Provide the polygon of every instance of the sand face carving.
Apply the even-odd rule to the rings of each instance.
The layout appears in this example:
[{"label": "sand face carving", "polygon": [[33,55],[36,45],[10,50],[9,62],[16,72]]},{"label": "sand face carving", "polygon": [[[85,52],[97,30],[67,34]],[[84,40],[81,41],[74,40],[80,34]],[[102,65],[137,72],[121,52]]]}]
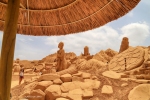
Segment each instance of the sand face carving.
[{"label": "sand face carving", "polygon": [[119,53],[120,53],[129,48],[129,44],[128,39],[127,37],[123,37],[120,48]]},{"label": "sand face carving", "polygon": [[57,52],[57,61],[56,70],[59,71],[63,70],[67,68],[67,63],[65,57],[65,52],[63,48],[64,44],[63,42],[60,42],[58,45],[59,50]]}]

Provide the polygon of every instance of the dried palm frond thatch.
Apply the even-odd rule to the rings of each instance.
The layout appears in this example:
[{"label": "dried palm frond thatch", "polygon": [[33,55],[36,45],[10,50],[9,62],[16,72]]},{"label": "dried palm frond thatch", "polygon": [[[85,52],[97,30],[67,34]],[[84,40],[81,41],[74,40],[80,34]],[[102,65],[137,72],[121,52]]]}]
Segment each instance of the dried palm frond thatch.
[{"label": "dried palm frond thatch", "polygon": [[[80,32],[93,29],[103,25],[109,22],[117,19],[125,15],[126,14],[136,6],[140,1],[141,0],[21,0],[19,12],[18,26],[17,33],[21,34],[30,35],[40,35],[38,36],[47,35],[65,35],[67,34]],[[5,12],[7,4],[7,0],[0,0],[0,30],[3,30],[4,28],[5,16]]]}]

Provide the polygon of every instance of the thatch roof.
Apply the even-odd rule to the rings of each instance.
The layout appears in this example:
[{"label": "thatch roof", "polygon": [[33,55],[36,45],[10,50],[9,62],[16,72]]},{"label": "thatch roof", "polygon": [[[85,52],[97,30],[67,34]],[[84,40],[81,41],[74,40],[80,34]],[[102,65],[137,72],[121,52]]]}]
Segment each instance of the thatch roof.
[{"label": "thatch roof", "polygon": [[[128,13],[131,10],[141,1],[139,0],[19,0],[21,1],[20,6],[19,13],[18,26],[17,33],[21,34],[30,35],[65,35],[67,34],[80,32],[93,29],[101,26],[109,22],[117,19]],[[7,0],[0,0],[0,30],[4,30],[5,14],[7,4]]]}]

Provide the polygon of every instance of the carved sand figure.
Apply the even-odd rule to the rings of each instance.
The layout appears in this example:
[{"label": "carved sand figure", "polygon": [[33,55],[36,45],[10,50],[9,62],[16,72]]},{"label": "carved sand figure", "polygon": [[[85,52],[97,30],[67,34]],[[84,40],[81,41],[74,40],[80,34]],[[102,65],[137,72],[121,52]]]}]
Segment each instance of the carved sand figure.
[{"label": "carved sand figure", "polygon": [[63,42],[60,42],[58,45],[59,50],[57,52],[57,61],[56,70],[59,71],[66,69],[67,69],[67,63],[65,57],[65,52],[63,48],[64,44]]},{"label": "carved sand figure", "polygon": [[85,46],[84,49],[84,56],[90,55],[88,46]]},{"label": "carved sand figure", "polygon": [[15,71],[16,72],[19,72],[20,70],[20,63],[19,65],[20,60],[21,59],[17,58],[13,65],[13,75]]},{"label": "carved sand figure", "polygon": [[120,48],[119,53],[120,53],[129,48],[129,44],[128,39],[127,37],[123,37]]}]

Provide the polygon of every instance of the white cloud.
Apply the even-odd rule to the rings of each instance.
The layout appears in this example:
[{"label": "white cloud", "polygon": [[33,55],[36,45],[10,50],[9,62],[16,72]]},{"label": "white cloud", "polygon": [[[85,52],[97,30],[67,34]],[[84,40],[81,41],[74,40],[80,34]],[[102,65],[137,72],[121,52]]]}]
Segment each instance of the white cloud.
[{"label": "white cloud", "polygon": [[[47,44],[50,46],[53,46],[58,49],[57,46],[60,41],[64,42],[64,48],[66,52],[74,52],[78,55],[80,55],[81,51],[82,53],[85,46],[88,46],[91,54],[94,54],[98,52],[103,49],[111,48],[117,50],[118,50],[118,47],[119,43],[117,39],[115,39],[119,37],[119,35],[116,30],[115,30],[112,28],[108,26],[103,26],[103,27],[95,29],[96,30],[86,31],[88,32],[83,32],[79,34],[73,34],[66,36],[52,37],[48,37],[45,42]],[[113,43],[114,45],[111,44]]]},{"label": "white cloud", "polygon": [[23,38],[22,38],[17,39],[21,42],[25,42],[27,41]]},{"label": "white cloud", "polygon": [[20,58],[22,60],[28,59],[29,60],[34,60],[32,59],[37,60],[42,59],[42,55],[44,55],[42,48],[39,47],[39,49],[35,48],[34,47],[34,46],[28,43],[21,42],[17,41],[16,43],[15,54],[14,58],[17,59],[15,58]]},{"label": "white cloud", "polygon": [[[146,39],[148,43],[147,44],[150,44],[150,42],[148,39],[149,38],[150,38],[150,28],[147,24],[143,22],[144,23],[133,23],[126,25],[121,28],[120,27],[121,33],[119,33],[119,31],[114,29],[111,27],[106,25],[102,27],[92,30],[85,32],[63,36],[59,36],[41,37],[36,38],[25,36],[19,36],[16,40],[15,58],[25,59],[32,60],[41,59],[46,56],[53,53],[57,52],[58,48],[58,44],[60,41],[64,42],[64,50],[67,52],[74,52],[78,55],[80,55],[86,45],[87,47],[88,45],[90,54],[94,54],[100,51],[101,50],[105,50],[109,48],[110,48],[117,51],[119,50],[122,38],[126,36],[127,38],[128,36],[129,40],[130,46],[136,46],[146,44]],[[0,36],[1,38],[1,34]]]},{"label": "white cloud", "polygon": [[150,5],[150,0],[141,0],[141,3],[144,3],[146,5]]},{"label": "white cloud", "polygon": [[133,11],[131,11],[126,15],[129,17],[133,17],[134,13],[133,15]]},{"label": "white cloud", "polygon": [[123,33],[120,37],[120,38],[124,37],[128,37],[129,39],[130,45],[134,46],[141,45],[143,44],[148,37],[150,37],[150,33],[149,26],[144,22],[142,23],[132,23],[125,26],[121,28],[122,33]]},{"label": "white cloud", "polygon": [[28,38],[29,41],[35,41],[31,38]]},{"label": "white cloud", "polygon": [[19,58],[26,58],[25,55],[18,55],[16,58],[18,57]]},{"label": "white cloud", "polygon": [[[48,45],[52,46],[56,46],[59,39],[59,38],[55,36],[50,36],[52,37],[47,37],[45,41],[45,44]],[[57,39],[58,39],[58,40],[57,41]]]},{"label": "white cloud", "polygon": [[38,41],[31,41],[35,39],[30,36],[17,35],[16,41],[15,52],[14,59],[19,58],[22,60],[28,59],[29,60],[37,60],[41,59],[46,56],[44,50],[44,48],[40,48],[40,45],[36,42]]},{"label": "white cloud", "polygon": [[57,46],[60,41],[64,42],[65,45],[64,48],[66,52],[75,52],[78,56],[82,51],[83,53],[83,48],[86,46],[88,46],[91,54],[94,54],[100,51],[101,50],[105,50],[109,48],[110,48],[117,51],[119,50],[121,42],[123,37],[125,37],[125,36],[129,38],[130,46],[137,46],[141,44],[150,36],[149,27],[146,23],[133,23],[122,27],[121,29],[122,33],[118,33],[118,31],[114,29],[109,26],[104,26],[100,28],[95,29],[90,31],[79,33],[81,34],[73,34],[66,36],[52,37],[48,37],[45,41],[46,44],[54,47],[51,51],[55,52],[58,50]]}]

